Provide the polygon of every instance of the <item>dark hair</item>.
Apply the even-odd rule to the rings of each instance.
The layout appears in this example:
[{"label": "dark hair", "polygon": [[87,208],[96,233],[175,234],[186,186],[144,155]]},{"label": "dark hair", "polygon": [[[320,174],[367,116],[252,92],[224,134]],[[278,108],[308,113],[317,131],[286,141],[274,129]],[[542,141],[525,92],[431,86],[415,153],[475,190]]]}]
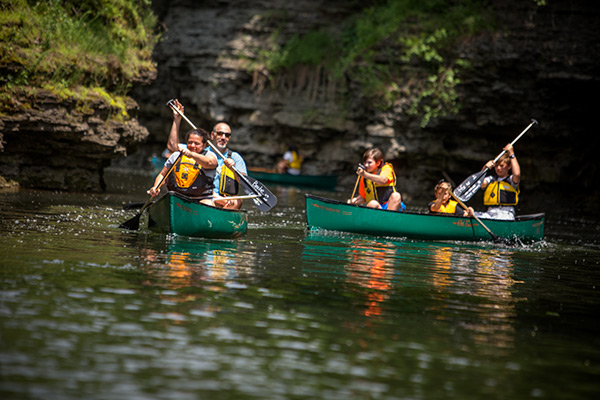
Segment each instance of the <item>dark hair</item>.
[{"label": "dark hair", "polygon": [[186,135],[186,142],[188,141],[190,136],[193,135],[199,136],[202,140],[202,144],[206,144],[209,138],[209,134],[205,130],[201,128],[196,128],[198,129],[193,129],[189,131]]},{"label": "dark hair", "polygon": [[377,148],[373,148],[368,150],[363,154],[363,163],[368,158],[372,158],[376,161],[384,160],[383,159],[383,154],[381,150]]}]

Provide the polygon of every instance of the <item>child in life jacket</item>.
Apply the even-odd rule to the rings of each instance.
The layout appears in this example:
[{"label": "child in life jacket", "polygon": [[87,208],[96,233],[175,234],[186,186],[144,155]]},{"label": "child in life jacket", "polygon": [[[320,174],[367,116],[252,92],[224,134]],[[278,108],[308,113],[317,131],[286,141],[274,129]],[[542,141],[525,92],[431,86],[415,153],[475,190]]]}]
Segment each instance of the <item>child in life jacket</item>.
[{"label": "child in life jacket", "polygon": [[434,193],[436,200],[429,203],[429,211],[432,213],[440,213],[463,217],[468,217],[473,215],[473,209],[470,207],[466,210],[459,205],[457,201],[453,200],[451,195],[452,189],[452,185],[448,182],[442,180],[434,187]]},{"label": "child in life jacket", "polygon": [[380,149],[375,148],[365,151],[363,157],[363,165],[358,168],[356,172],[359,177],[359,195],[347,201],[348,203],[358,205],[365,204],[370,208],[376,208],[397,211],[402,207],[403,211],[405,207],[402,203],[400,193],[396,191],[396,176],[392,165],[383,161],[383,154]]},{"label": "child in life jacket", "polygon": [[484,196],[484,204],[489,207],[486,212],[476,212],[475,215],[481,218],[486,218],[504,220],[515,220],[515,207],[518,203],[520,190],[519,185],[521,174],[521,170],[512,145],[509,144],[504,147],[505,152],[494,165],[493,160],[487,162],[483,169],[495,170],[496,176],[487,176],[482,183],[481,188],[485,189]]}]

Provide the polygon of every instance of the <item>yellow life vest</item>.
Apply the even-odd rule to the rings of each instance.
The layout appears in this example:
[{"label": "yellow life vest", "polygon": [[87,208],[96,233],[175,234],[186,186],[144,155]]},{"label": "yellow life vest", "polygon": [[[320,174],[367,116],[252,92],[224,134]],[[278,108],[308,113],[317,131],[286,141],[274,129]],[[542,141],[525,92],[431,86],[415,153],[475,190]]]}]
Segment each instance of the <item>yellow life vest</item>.
[{"label": "yellow life vest", "polygon": [[200,171],[201,167],[193,158],[182,155],[180,160],[175,168],[174,173],[176,183],[179,188],[189,188],[193,184],[197,177]]},{"label": "yellow life vest", "polygon": [[516,190],[510,183],[505,180],[496,180],[490,183],[489,183],[484,193],[484,205],[489,206],[513,206],[518,204],[518,198],[520,191],[517,187]]},{"label": "yellow life vest", "polygon": [[292,160],[289,165],[289,168],[300,170],[301,169],[302,159],[298,154],[296,151],[292,151]]},{"label": "yellow life vest", "polygon": [[207,170],[202,168],[193,158],[182,155],[181,156],[167,182],[167,189],[192,196],[197,196],[204,195],[212,189],[215,170]]},{"label": "yellow life vest", "polygon": [[391,170],[393,178],[391,182],[383,185],[377,185],[373,182],[367,179],[361,178],[363,181],[365,195],[365,199],[367,203],[372,200],[376,200],[381,204],[385,204],[389,199],[392,193],[396,192],[395,186],[396,184],[396,176],[393,167],[390,163],[385,163],[377,172],[378,176],[385,166],[389,166]]},{"label": "yellow life vest", "polygon": [[456,208],[458,204],[457,202],[453,200],[449,200],[448,204],[446,205],[442,204],[438,212],[441,213],[445,213],[452,214],[456,213]]}]

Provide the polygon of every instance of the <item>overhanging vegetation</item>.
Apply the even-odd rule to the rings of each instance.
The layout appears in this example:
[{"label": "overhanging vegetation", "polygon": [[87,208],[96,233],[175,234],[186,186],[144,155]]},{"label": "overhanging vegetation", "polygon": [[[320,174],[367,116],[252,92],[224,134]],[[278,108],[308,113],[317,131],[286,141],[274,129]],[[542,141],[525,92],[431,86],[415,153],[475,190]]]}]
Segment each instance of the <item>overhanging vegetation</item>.
[{"label": "overhanging vegetation", "polygon": [[124,98],[133,83],[145,81],[155,74],[156,68],[151,59],[152,51],[159,37],[156,31],[156,18],[151,9],[151,0],[0,0],[0,112],[4,113],[16,106],[13,101],[15,97],[34,97],[37,89],[49,90],[62,98],[68,97],[85,101],[85,97],[93,94],[105,99],[109,106],[116,109],[114,116],[120,119],[128,119]]}]

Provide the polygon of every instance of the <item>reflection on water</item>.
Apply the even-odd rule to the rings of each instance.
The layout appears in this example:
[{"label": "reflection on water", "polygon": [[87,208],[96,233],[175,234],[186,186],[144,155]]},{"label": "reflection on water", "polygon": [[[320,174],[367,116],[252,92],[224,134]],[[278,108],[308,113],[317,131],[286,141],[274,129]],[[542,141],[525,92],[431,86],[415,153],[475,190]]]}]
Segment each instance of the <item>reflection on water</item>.
[{"label": "reflection on water", "polygon": [[600,357],[597,346],[600,272],[598,250],[593,246],[547,242],[526,247],[509,247],[486,243],[420,242],[305,230],[303,193],[296,189],[274,187],[280,203],[270,214],[249,209],[249,234],[236,240],[208,240],[150,233],[143,222],[139,231],[123,231],[117,226],[136,212],[120,207],[124,201],[144,201],[144,196],[69,194],[29,192],[0,196],[0,394],[1,398],[126,399],[269,398],[386,399],[409,398],[553,398],[557,392],[568,398],[591,398],[599,391]]},{"label": "reflection on water", "polygon": [[337,234],[329,235],[312,232],[308,234],[304,255],[309,271],[314,272],[315,261],[323,263],[324,257],[346,261],[338,268],[348,290],[357,291],[362,298],[361,314],[367,317],[391,318],[397,310],[396,303],[410,304],[414,299],[402,297],[407,293],[428,292],[427,296],[418,302],[420,312],[426,312],[439,321],[460,322],[460,327],[468,332],[473,344],[482,345],[483,351],[499,354],[501,349],[514,347],[514,320],[517,315],[514,304],[519,300],[513,298],[513,285],[519,282],[514,280],[511,260],[513,249],[486,249],[431,243],[385,241]]}]

